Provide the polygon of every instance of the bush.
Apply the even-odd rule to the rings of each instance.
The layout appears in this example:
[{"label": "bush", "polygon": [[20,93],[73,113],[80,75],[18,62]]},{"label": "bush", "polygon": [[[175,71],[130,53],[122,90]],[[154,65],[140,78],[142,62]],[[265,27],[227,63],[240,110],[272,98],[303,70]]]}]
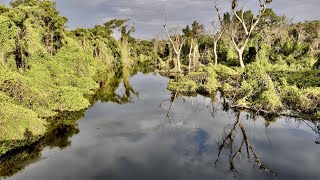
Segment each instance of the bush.
[{"label": "bush", "polygon": [[242,82],[240,90],[239,89],[240,94],[238,98],[236,103],[238,106],[251,107],[251,106],[258,109],[272,112],[276,112],[282,109],[283,106],[281,102],[280,96],[271,78],[267,73],[263,66],[259,63],[253,63],[248,65],[245,71],[245,80]]},{"label": "bush", "polygon": [[196,83],[196,82],[193,81],[186,77],[182,77],[179,81],[180,82],[173,81],[175,80],[170,80],[170,82],[168,84],[167,88],[172,91],[184,93],[194,93],[196,92],[198,87]]},{"label": "bush", "polygon": [[38,118],[37,114],[33,111],[31,110],[18,105],[13,104],[9,102],[2,102],[4,101],[0,102],[1,109],[0,110],[0,141],[11,140],[23,140],[27,138],[25,133],[31,133],[32,136],[43,136],[46,131],[46,124],[47,124],[45,120]]},{"label": "bush", "polygon": [[78,88],[70,87],[61,87],[55,91],[50,97],[49,104],[50,109],[61,112],[66,111],[78,111],[87,108],[90,104],[88,100],[84,98],[82,93],[81,92]]},{"label": "bush", "polygon": [[318,87],[316,88],[308,88],[302,91],[300,98],[299,107],[300,105],[301,110],[305,113],[309,113],[316,114],[320,109],[320,88]]}]

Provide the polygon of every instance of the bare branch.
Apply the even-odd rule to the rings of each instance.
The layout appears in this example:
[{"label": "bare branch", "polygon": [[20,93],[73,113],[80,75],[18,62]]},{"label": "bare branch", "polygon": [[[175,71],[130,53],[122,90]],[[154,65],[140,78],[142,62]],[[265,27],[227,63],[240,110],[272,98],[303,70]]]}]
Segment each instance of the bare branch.
[{"label": "bare branch", "polygon": [[247,36],[249,35],[249,32],[245,23],[244,16],[244,7],[241,11],[241,17],[239,16],[235,10],[234,8],[233,11],[233,12],[236,17],[241,23]]}]

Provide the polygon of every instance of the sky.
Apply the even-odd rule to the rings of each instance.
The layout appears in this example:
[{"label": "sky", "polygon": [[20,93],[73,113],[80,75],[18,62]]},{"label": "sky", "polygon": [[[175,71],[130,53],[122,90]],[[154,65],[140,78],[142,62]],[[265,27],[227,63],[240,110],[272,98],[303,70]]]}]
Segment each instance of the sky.
[{"label": "sky", "polygon": [[[61,14],[69,18],[68,27],[70,30],[79,27],[92,27],[97,24],[102,24],[106,21],[116,18],[123,19],[130,19],[131,23],[135,25],[136,29],[134,36],[138,38],[148,39],[163,34],[163,29],[162,25],[167,13],[168,19],[168,25],[174,26],[177,25],[183,27],[191,23],[195,20],[205,25],[210,29],[210,22],[216,19],[216,15],[213,0],[56,0],[57,8],[61,13]],[[320,4],[320,0],[273,0],[269,7],[273,8],[276,13],[280,15],[284,15],[291,19],[295,22],[300,21],[320,19],[320,14],[319,10]],[[250,9],[257,13],[259,7],[258,0],[240,0],[240,7],[245,6],[246,9]],[[218,0],[220,8],[224,10],[228,9],[227,0]],[[0,4],[8,4],[11,0],[0,0]]]}]

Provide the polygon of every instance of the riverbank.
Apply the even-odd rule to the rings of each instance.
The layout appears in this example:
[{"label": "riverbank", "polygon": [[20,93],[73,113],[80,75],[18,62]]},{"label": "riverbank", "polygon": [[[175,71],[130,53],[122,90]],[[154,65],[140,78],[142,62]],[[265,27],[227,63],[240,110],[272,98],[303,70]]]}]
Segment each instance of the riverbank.
[{"label": "riverbank", "polygon": [[197,72],[192,72],[171,80],[168,85],[168,89],[182,93],[186,93],[215,94],[217,90],[221,91],[224,97],[230,101],[231,107],[236,108],[253,110],[265,114],[269,114],[299,117],[307,118],[316,120],[320,120],[320,90],[319,86],[320,78],[320,70],[304,69],[298,69],[287,67],[278,67],[277,65],[263,64],[256,62],[249,65],[244,69],[222,65],[215,67],[211,64],[207,66],[201,66]]},{"label": "riverbank", "polygon": [[[220,173],[222,177],[235,178],[235,173],[239,179],[257,179],[257,177],[267,179],[274,179],[274,173],[279,178],[284,179],[289,174],[296,177],[306,172],[300,168],[302,164],[293,163],[301,158],[305,158],[305,152],[315,158],[320,146],[315,142],[320,135],[314,129],[319,123],[301,119],[282,117],[263,117],[247,111],[240,111],[226,107],[219,92],[216,96],[216,100],[201,95],[189,96],[178,95],[166,89],[169,78],[159,76],[158,73],[138,74],[122,82],[129,82],[129,84],[120,83],[115,94],[111,95],[110,91],[102,90],[100,96],[105,99],[98,101],[85,112],[84,116],[78,115],[79,120],[65,122],[61,119],[61,124],[54,130],[38,142],[29,146],[15,150],[0,158],[0,178],[17,179],[42,178],[46,176],[55,179],[64,179],[68,177],[76,179],[80,176],[91,180],[98,176],[105,179],[111,176],[108,172],[113,172],[113,177],[119,179],[136,177],[140,179],[147,176],[152,177],[156,171],[160,174],[156,176],[172,179],[185,179],[191,165],[193,172],[189,177],[195,179],[202,177],[213,179]],[[305,167],[314,167],[309,172],[316,177],[319,173],[316,165],[317,161],[310,159],[310,161],[301,161]],[[242,158],[235,157],[232,163],[229,159],[238,153]],[[247,154],[246,141],[248,143],[250,158]],[[291,161],[288,163],[283,164],[282,159]],[[131,91],[131,97],[127,97],[127,91]],[[237,171],[230,167],[231,162]],[[119,80],[112,80],[111,85]],[[241,146],[243,151],[237,152]],[[178,176],[177,172],[183,172]],[[101,94],[105,91],[105,96]]]},{"label": "riverbank", "polygon": [[[134,30],[127,20],[120,20],[114,19],[102,25],[97,25],[92,28],[80,28],[73,30],[68,30],[66,26],[67,18],[60,15],[54,2],[50,1],[31,0],[33,1],[12,1],[8,7],[3,5],[0,6],[0,131],[0,156],[13,149],[30,144],[44,137],[52,125],[49,121],[66,113],[78,112],[86,109],[91,106],[100,89],[104,85],[108,85],[107,81],[116,76],[120,79],[127,74],[122,69],[134,70],[134,64],[148,62],[153,55],[152,43],[132,38],[131,34]],[[115,39],[112,34],[121,28],[121,39]],[[7,142],[17,142],[12,144]]]}]

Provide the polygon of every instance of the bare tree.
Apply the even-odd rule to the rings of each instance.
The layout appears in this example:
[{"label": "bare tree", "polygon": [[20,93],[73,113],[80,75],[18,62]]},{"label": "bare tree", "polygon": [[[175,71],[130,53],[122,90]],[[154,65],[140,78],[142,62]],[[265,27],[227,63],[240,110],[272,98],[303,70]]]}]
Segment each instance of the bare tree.
[{"label": "bare tree", "polygon": [[[215,8],[218,14],[218,17],[221,25],[225,31],[230,37],[235,48],[238,54],[239,63],[242,68],[246,68],[245,67],[243,60],[243,54],[246,47],[251,37],[252,33],[253,32],[260,21],[261,18],[267,8],[267,4],[271,3],[273,1],[271,0],[259,0],[260,6],[258,14],[254,17],[252,19],[248,26],[246,20],[244,17],[245,11],[243,7],[242,10],[238,11],[236,10],[237,6],[237,0],[233,0],[232,3],[232,8],[231,19],[230,17],[231,22],[226,23],[222,17],[219,9],[217,5],[217,0],[215,0]],[[243,28],[239,28],[239,26],[241,27]]]},{"label": "bare tree", "polygon": [[192,37],[191,41],[189,53],[189,74],[191,72],[191,68],[192,58],[193,44],[194,40]]},{"label": "bare tree", "polygon": [[164,23],[163,21],[163,25],[167,36],[171,45],[172,46],[176,56],[176,67],[179,72],[181,72],[181,52],[183,46],[185,42],[185,38],[180,34],[180,28],[177,26],[170,31],[168,30],[167,23],[167,17]]},{"label": "bare tree", "polygon": [[212,26],[214,29],[214,31],[212,35],[211,36],[213,40],[214,46],[214,54],[215,62],[214,60],[215,66],[215,68],[218,64],[218,58],[217,47],[218,43],[222,36],[224,32],[224,30],[221,26],[220,28],[213,23],[215,22],[212,22]]}]

